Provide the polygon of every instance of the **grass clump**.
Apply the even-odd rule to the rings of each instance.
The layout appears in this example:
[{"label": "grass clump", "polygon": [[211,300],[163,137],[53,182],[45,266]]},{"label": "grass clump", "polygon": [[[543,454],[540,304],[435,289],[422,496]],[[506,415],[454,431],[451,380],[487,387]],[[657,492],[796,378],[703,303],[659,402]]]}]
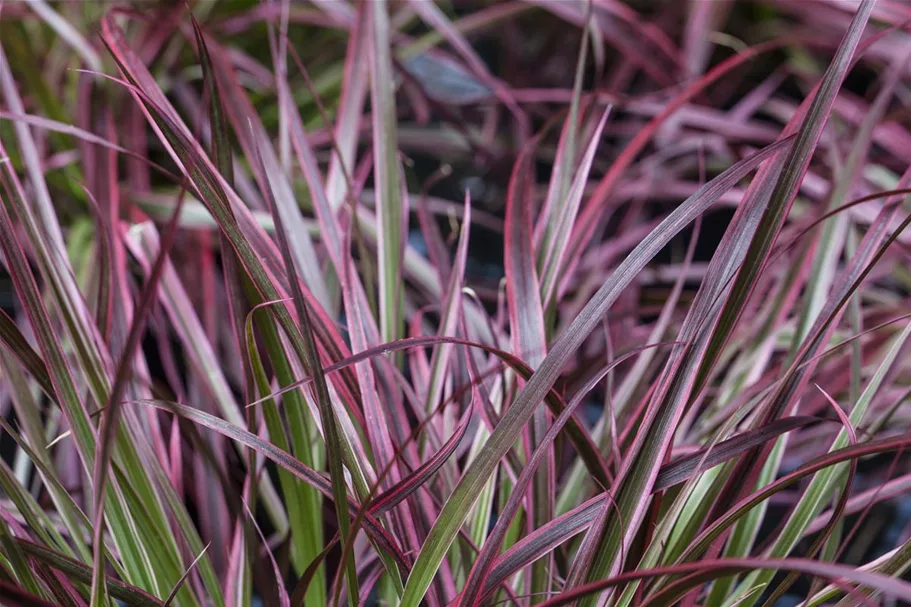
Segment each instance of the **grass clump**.
[{"label": "grass clump", "polygon": [[0,329],[0,603],[14,605],[402,605],[818,606],[911,602],[908,494],[908,241],[911,132],[903,103],[908,91],[909,16],[897,2],[522,2],[339,1],[335,2],[59,3],[4,4],[0,24],[0,241],[3,293]]}]

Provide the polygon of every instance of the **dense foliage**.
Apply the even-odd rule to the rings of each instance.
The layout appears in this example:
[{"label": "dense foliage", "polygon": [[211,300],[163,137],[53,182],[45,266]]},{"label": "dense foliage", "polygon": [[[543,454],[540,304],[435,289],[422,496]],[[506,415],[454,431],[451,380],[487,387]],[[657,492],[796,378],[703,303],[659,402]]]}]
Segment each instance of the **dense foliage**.
[{"label": "dense foliage", "polygon": [[0,601],[5,605],[107,606],[385,605],[708,606],[911,604],[911,529],[909,240],[911,216],[911,6],[903,0],[647,0],[268,0],[73,2],[0,2],[0,560]]}]

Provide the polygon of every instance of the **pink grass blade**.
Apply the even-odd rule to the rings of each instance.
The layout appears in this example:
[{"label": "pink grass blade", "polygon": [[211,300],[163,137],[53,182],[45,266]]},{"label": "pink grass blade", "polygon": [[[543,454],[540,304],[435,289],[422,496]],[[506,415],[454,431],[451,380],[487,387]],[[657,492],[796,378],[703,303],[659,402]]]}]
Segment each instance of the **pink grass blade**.
[{"label": "pink grass blade", "polygon": [[0,119],[4,120],[21,122],[38,129],[69,135],[81,141],[115,151],[145,165],[159,173],[163,176],[168,177],[175,181],[179,181],[178,177],[167,169],[134,151],[121,146],[111,140],[71,125],[40,116],[29,114],[0,110]]},{"label": "pink grass blade", "polygon": [[299,114],[297,110],[287,81],[281,79],[277,81],[280,107],[284,108],[287,123],[286,128],[298,160],[298,164],[306,180],[313,204],[320,222],[320,238],[324,243],[337,273],[343,270],[342,256],[342,231],[336,216],[337,209],[330,203],[326,189],[323,185],[322,179],[315,152],[307,136]]},{"label": "pink grass blade", "polygon": [[710,34],[718,30],[730,12],[733,3],[729,0],[722,0],[718,2],[704,2],[694,1],[689,3],[689,12],[686,24],[683,45],[683,52],[687,76],[694,77],[702,73],[711,56],[714,44]]},{"label": "pink grass blade", "polygon": [[555,223],[551,232],[551,238],[545,241],[549,248],[541,253],[544,263],[542,271],[541,284],[542,299],[547,307],[554,305],[559,298],[558,287],[560,282],[566,280],[564,273],[567,268],[566,256],[569,249],[570,240],[594,159],[610,111],[609,107],[604,112],[593,132],[590,142],[578,162],[578,167],[566,194],[561,199],[554,219]]},{"label": "pink grass blade", "polygon": [[[531,208],[534,176],[531,161],[537,140],[532,140],[523,150],[515,164],[507,195],[504,260],[512,345],[515,352],[530,363],[531,369],[537,369],[546,354],[547,342],[539,282],[535,266],[536,257],[533,249]],[[543,466],[537,474],[529,495],[528,507],[530,524],[539,528],[554,517],[555,465],[553,452],[546,452]],[[529,453],[537,451],[547,432],[549,417],[545,408],[534,412],[529,435]],[[532,574],[531,593],[536,594],[549,592],[552,563],[549,557],[542,562],[538,561]],[[483,567],[470,585],[477,590],[483,579]],[[498,534],[493,549],[497,549],[505,533],[505,526]],[[473,597],[473,591],[464,595]],[[512,495],[516,495],[514,487]]]},{"label": "pink grass blade", "polygon": [[455,431],[439,450],[430,457],[409,475],[403,479],[375,497],[369,504],[370,511],[377,515],[382,514],[404,500],[416,491],[440,470],[439,469],[449,460],[465,436],[468,429],[469,415],[465,415],[457,425]]},{"label": "pink grass blade", "polygon": [[[387,471],[377,482],[381,485],[390,482],[394,483],[402,477],[394,448],[393,435],[398,434],[401,441],[404,430],[394,423],[395,418],[404,419],[407,415],[394,395],[385,392],[389,400],[384,403],[381,399],[379,378],[387,377],[395,371],[390,362],[384,358],[377,358],[373,363],[367,362],[356,365],[355,370],[358,378],[368,440],[374,455],[374,467]],[[365,292],[350,255],[351,230],[349,228],[343,250],[339,252],[341,265],[337,266],[352,347],[357,350],[365,350],[368,343],[379,341],[379,332],[373,318],[366,310],[368,306]],[[392,521],[393,527],[409,548],[415,549],[419,542],[415,526],[403,512],[396,512]],[[384,558],[387,562],[385,568],[395,594],[399,594],[403,586],[399,573],[392,562]],[[370,493],[365,493],[363,484],[359,488],[359,494],[362,500],[366,500]],[[416,458],[417,454],[412,448],[409,454]],[[373,484],[373,475],[369,481]],[[345,542],[346,549],[350,542]],[[352,527],[356,532],[356,524]]]},{"label": "pink grass blade", "polygon": [[729,460],[750,449],[774,439],[783,434],[813,423],[820,422],[820,418],[809,416],[792,416],[780,419],[770,424],[744,432],[722,441],[710,448],[702,449],[663,466],[660,470],[653,488],[654,492],[662,491],[685,481],[699,473]]},{"label": "pink grass blade", "polygon": [[339,109],[336,116],[334,137],[336,145],[329,164],[326,180],[326,192],[330,207],[334,210],[338,210],[347,197],[355,194],[348,191],[349,177],[354,171],[359,131],[369,82],[368,69],[368,62],[363,60],[365,54],[369,52],[370,37],[370,26],[367,20],[367,5],[362,3],[357,8],[350,28],[343,73]]},{"label": "pink grass blade", "polygon": [[582,504],[555,518],[546,525],[525,536],[496,559],[492,565],[483,590],[482,597],[486,598],[509,577],[578,534],[586,530],[601,514],[603,509],[608,507],[609,499],[603,494],[592,498]]},{"label": "pink grass blade", "polygon": [[[903,495],[911,489],[911,475],[901,475],[901,476],[852,496],[849,500],[845,510],[846,515],[855,514],[883,501],[887,501]],[[823,529],[831,517],[831,511],[825,511],[814,519],[805,530],[805,535],[812,535]]]},{"label": "pink grass blade", "polygon": [[533,141],[525,147],[515,164],[507,197],[504,264],[506,277],[507,299],[509,305],[512,346],[517,355],[527,361],[534,370],[546,356],[546,338],[544,324],[544,315],[534,261],[534,254],[531,233],[531,199],[533,184],[531,157],[536,142]]},{"label": "pink grass blade", "polygon": [[[15,122],[14,128],[29,180],[35,189],[35,205],[36,220],[46,232],[48,244],[58,250],[65,250],[62,232],[54,212],[50,194],[41,168],[42,164],[34,138],[28,126],[20,122]],[[3,96],[10,112],[16,114],[24,114],[25,110],[5,54],[0,48],[0,86],[3,90]]]},{"label": "pink grass blade", "polygon": [[[320,234],[336,272],[342,281],[342,294],[345,311],[350,318],[360,318],[359,323],[354,327],[349,327],[353,341],[352,346],[356,349],[365,349],[368,343],[378,343],[380,332],[372,315],[359,313],[368,309],[368,300],[361,277],[350,269],[347,252],[351,247],[342,242],[342,227],[338,217],[338,204],[333,202],[328,186],[324,186],[315,151],[306,133],[300,116],[292,102],[291,92],[286,82],[278,81],[280,101],[286,105],[292,142],[297,159],[310,191],[312,201],[319,220]],[[310,85],[309,74],[294,51],[293,58]],[[355,187],[350,182],[350,172],[341,164],[339,169],[346,181],[346,187]],[[344,152],[335,141],[334,150],[344,156]],[[359,381],[372,381],[367,377],[360,377]],[[321,108],[320,114],[328,120]],[[383,440],[381,434],[378,439]]]},{"label": "pink grass blade", "polygon": [[[472,207],[468,192],[466,192],[462,222],[459,232],[459,238],[444,302],[438,334],[442,336],[454,336],[462,313],[462,293],[470,232]],[[436,409],[443,394],[444,386],[452,352],[452,344],[441,344],[433,353],[430,364],[430,373],[424,410],[428,413]]]}]

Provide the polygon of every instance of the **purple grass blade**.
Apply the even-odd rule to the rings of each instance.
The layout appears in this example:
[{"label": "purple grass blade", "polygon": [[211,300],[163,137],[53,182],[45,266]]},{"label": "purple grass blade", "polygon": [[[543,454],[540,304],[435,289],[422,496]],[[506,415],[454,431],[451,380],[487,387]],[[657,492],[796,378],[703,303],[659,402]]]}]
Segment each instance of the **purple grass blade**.
[{"label": "purple grass blade", "polygon": [[[536,256],[533,248],[531,211],[533,184],[531,157],[538,140],[532,140],[521,153],[515,164],[507,196],[504,253],[507,298],[510,322],[510,333],[513,349],[519,356],[527,360],[532,369],[537,369],[546,354],[547,345],[540,285],[535,265]],[[532,528],[546,524],[554,516],[555,470],[554,453],[548,451],[545,456],[544,465],[536,475],[528,497],[529,522]],[[546,434],[550,419],[546,409],[540,409],[534,413],[529,431],[529,454],[537,451]],[[535,594],[549,591],[552,563],[549,556],[544,562],[536,563],[530,590]],[[474,580],[469,576],[463,600],[473,600],[483,580],[484,572],[483,566]],[[491,536],[493,551],[498,548],[505,532],[504,526],[497,535]],[[515,487],[511,496],[518,497]],[[511,522],[512,515],[504,523]]]}]

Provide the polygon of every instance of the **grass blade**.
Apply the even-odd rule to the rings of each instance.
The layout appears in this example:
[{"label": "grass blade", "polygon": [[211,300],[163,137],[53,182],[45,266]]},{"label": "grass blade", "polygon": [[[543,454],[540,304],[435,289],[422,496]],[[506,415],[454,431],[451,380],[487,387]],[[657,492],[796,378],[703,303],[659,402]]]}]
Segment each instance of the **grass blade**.
[{"label": "grass blade", "polygon": [[378,227],[377,231],[380,303],[380,318],[381,336],[384,341],[392,341],[401,336],[402,308],[402,243],[400,238],[407,215],[399,179],[398,162],[396,110],[394,96],[394,79],[392,65],[388,8],[386,0],[378,0],[367,4],[368,23],[371,45],[369,53],[371,97],[373,124],[373,151],[375,164],[374,179],[376,183]]}]

